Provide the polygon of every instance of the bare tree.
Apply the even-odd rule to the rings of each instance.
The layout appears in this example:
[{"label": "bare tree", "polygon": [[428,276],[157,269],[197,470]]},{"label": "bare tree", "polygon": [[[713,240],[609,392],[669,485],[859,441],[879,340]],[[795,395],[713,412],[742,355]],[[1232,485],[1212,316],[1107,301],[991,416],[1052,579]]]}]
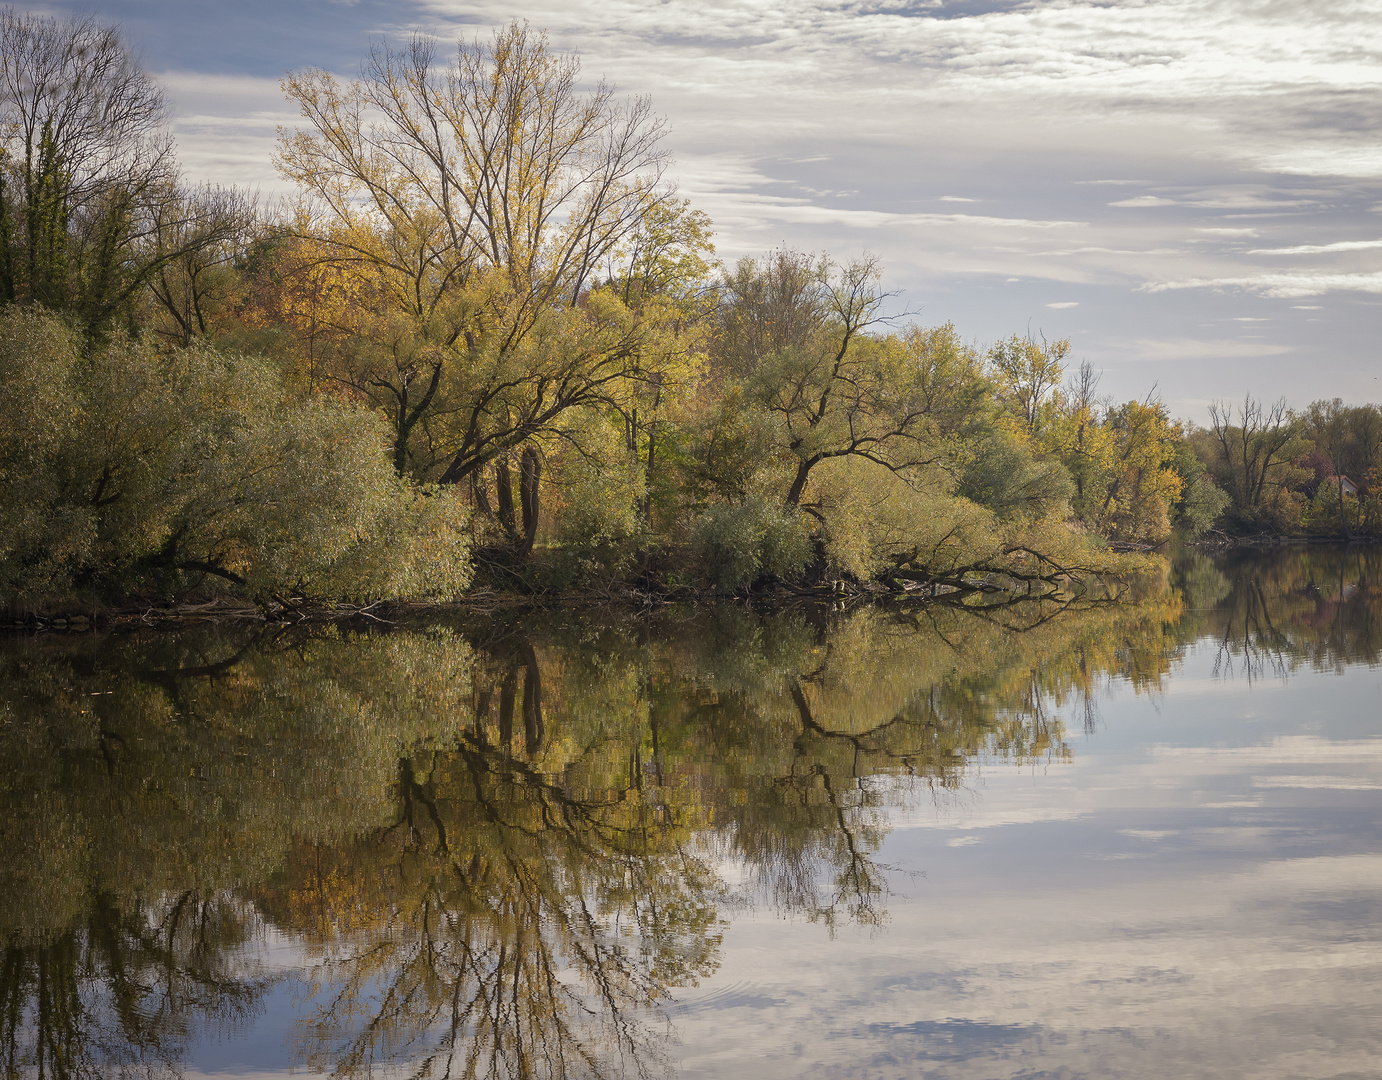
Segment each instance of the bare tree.
[{"label": "bare tree", "polygon": [[1230,491],[1238,511],[1257,515],[1267,507],[1269,494],[1278,487],[1280,475],[1299,448],[1299,423],[1282,399],[1268,407],[1248,395],[1237,409],[1236,422],[1233,408],[1224,402],[1216,402],[1210,405],[1211,431],[1230,484]]},{"label": "bare tree", "polygon": [[253,238],[259,218],[255,197],[245,190],[208,185],[181,189],[152,206],[150,239],[157,264],[148,281],[149,292],[166,321],[156,332],[182,346],[209,332],[208,320],[214,308],[227,302],[230,284],[227,280],[228,265],[244,255]]},{"label": "bare tree", "polygon": [[216,246],[227,237],[225,207],[244,198],[181,187],[162,91],[132,58],[115,28],[86,15],[62,21],[8,10],[0,11],[0,298],[74,313],[95,333],[131,310],[133,301],[165,265],[191,253]]},{"label": "bare tree", "polygon": [[[109,266],[110,248],[120,242],[112,236],[135,203],[154,189],[165,188],[177,178],[172,143],[165,129],[166,110],[161,90],[135,65],[115,29],[85,15],[63,22],[6,9],[0,13],[0,151],[4,155],[0,199],[7,242],[0,266],[0,287],[8,299],[34,300],[53,306],[70,307],[73,292],[99,290],[102,281],[81,283],[82,272],[99,277]],[[80,257],[78,268],[69,264],[73,247]]]}]

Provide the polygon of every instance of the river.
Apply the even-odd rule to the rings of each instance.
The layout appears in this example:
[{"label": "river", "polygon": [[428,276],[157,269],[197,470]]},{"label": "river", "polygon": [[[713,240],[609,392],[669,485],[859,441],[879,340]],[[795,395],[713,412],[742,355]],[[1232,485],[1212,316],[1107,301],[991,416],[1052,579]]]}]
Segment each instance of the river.
[{"label": "river", "polygon": [[570,611],[428,618],[408,625],[263,627],[224,623],[111,634],[56,634],[0,639],[0,1050],[7,1076],[277,1076],[778,1078],[1331,1077],[1377,1075],[1382,1030],[1382,550],[1302,547],[1268,554],[1178,555],[1165,583],[1146,583],[1118,605],[1035,601],[762,610],[733,605],[600,615]]}]

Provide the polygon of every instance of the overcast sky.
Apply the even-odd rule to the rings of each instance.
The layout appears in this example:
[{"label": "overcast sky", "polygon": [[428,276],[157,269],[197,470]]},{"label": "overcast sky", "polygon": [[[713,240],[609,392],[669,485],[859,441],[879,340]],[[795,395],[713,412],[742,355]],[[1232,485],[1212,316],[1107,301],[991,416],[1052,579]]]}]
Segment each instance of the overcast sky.
[{"label": "overcast sky", "polygon": [[651,98],[668,123],[680,190],[715,220],[719,255],[728,260],[786,245],[848,259],[866,251],[881,256],[896,305],[925,323],[953,321],[965,336],[984,342],[1018,332],[1072,338],[1075,356],[1104,370],[1103,391],[1120,399],[1158,392],[1176,414],[1202,420],[1208,401],[1245,393],[1302,404],[1319,397],[1382,400],[1382,0],[661,0],[357,0],[101,0],[18,7],[57,14],[90,11],[124,25],[129,42],[170,91],[183,163],[192,177],[254,185],[267,196],[285,191],[271,164],[276,127],[297,121],[278,89],[284,71],[312,66],[354,76],[372,40],[403,40],[414,28],[467,39],[516,17],[547,30],[555,47],[580,54],[584,75]]}]

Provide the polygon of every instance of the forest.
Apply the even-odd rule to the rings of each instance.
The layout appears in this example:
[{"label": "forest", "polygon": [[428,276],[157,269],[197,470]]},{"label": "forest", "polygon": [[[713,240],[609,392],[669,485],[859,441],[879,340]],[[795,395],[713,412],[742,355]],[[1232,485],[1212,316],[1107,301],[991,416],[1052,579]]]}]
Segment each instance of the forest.
[{"label": "forest", "polygon": [[527,594],[633,596],[785,591],[1048,590],[1146,571],[1162,544],[1204,536],[1374,538],[1382,535],[1382,408],[1326,399],[1298,409],[1253,398],[1213,406],[1208,427],[1174,419],[1155,396],[1120,403],[1100,396],[1097,371],[1074,360],[1072,342],[1028,334],[986,344],[897,315],[879,262],[780,249],[728,265],[715,257],[712,222],[672,184],[666,127],[649,101],[582,84],[577,60],[522,23],[444,50],[430,38],[374,46],[353,81],[312,69],[287,73],[282,84],[301,121],[280,135],[276,166],[297,194],[274,206],[245,189],[188,182],[176,159],[166,99],[114,28],[90,16],[63,21],[7,10],[0,18],[0,599],[15,611],[118,598],[163,599],[228,592],[265,606],[317,600],[449,600],[479,588]]}]

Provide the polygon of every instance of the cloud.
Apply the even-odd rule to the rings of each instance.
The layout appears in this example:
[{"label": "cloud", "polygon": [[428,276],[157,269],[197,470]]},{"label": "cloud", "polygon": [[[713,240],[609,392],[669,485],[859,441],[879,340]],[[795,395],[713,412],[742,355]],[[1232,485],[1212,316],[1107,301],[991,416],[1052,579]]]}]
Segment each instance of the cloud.
[{"label": "cloud", "polygon": [[1293,351],[1291,346],[1238,340],[1212,340],[1185,338],[1171,339],[1134,339],[1130,344],[1131,358],[1140,361],[1159,361],[1215,360],[1262,357],[1285,354]]},{"label": "cloud", "polygon": [[[1194,340],[1243,303],[1270,303],[1334,291],[1377,293],[1367,265],[1349,264],[1350,275],[1261,263],[1268,258],[1367,257],[1370,249],[1333,248],[1325,237],[1366,237],[1376,226],[1382,163],[1382,26],[1364,0],[880,0],[404,0],[333,8],[327,25],[303,5],[291,5],[270,22],[265,1],[223,6],[193,21],[175,0],[105,0],[103,12],[121,19],[170,91],[181,158],[190,177],[285,191],[271,164],[276,127],[297,122],[276,86],[280,71],[313,63],[352,78],[373,39],[398,40],[416,28],[467,40],[518,18],[547,31],[553,48],[578,52],[586,86],[606,77],[621,93],[646,94],[668,122],[680,191],[712,215],[720,255],[728,260],[783,244],[847,258],[866,248],[884,259],[889,288],[907,291],[909,305],[988,340],[1019,330],[1054,290],[1087,313],[1079,347],[1109,369],[1109,392],[1139,394],[1146,388],[1120,385],[1118,365],[1140,339]],[[1252,369],[1264,396],[1313,394],[1322,371],[1340,379],[1372,359],[1367,311],[1339,310],[1326,337],[1285,303],[1277,329],[1300,362]],[[51,0],[60,10],[77,10],[76,0]]]},{"label": "cloud", "polygon": [[1190,289],[1239,289],[1267,297],[1287,299],[1314,296],[1336,291],[1353,291],[1371,293],[1382,293],[1382,271],[1361,273],[1333,273],[1321,271],[1302,271],[1295,273],[1263,273],[1215,278],[1199,278],[1151,283],[1142,287],[1142,291],[1154,293]]},{"label": "cloud", "polygon": [[1248,251],[1248,255],[1289,255],[1330,253],[1382,248],[1382,240],[1372,240],[1368,241],[1345,241],[1326,244],[1300,245],[1285,248],[1255,249]]},{"label": "cloud", "polygon": [[1048,303],[1046,307],[1054,309],[1065,309],[1077,307],[1079,306],[1079,302],[1069,301],[1062,302]]},{"label": "cloud", "polygon": [[1153,207],[1181,205],[1174,200],[1168,199],[1159,196],[1145,195],[1109,203],[1113,207]]}]

